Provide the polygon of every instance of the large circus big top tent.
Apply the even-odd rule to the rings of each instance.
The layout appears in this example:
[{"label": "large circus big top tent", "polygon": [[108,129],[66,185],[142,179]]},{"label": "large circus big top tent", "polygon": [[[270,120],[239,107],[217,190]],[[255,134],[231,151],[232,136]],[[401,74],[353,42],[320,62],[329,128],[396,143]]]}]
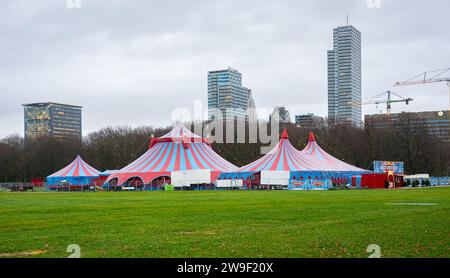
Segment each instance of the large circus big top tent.
[{"label": "large circus big top tent", "polygon": [[159,138],[152,138],[149,150],[136,160],[108,178],[105,185],[112,184],[122,186],[133,180],[139,179],[141,183],[146,185],[158,178],[163,177],[171,177],[171,183],[176,186],[188,186],[192,184],[209,184],[217,178],[220,173],[228,171],[236,171],[238,168],[215,153],[207,139],[205,139],[193,133],[181,124],[176,124],[170,132]]},{"label": "large circus big top tent", "polygon": [[267,185],[279,185],[290,186],[290,188],[299,187],[306,189],[311,186],[320,187],[326,189],[333,182],[338,179],[369,173],[369,171],[353,166],[337,159],[324,151],[317,143],[313,134],[314,133],[310,133],[309,143],[305,149],[301,151],[294,148],[289,141],[288,132],[285,130],[280,141],[271,152],[252,163],[241,168],[237,172],[229,173],[225,173],[220,176],[220,180],[235,179],[242,179],[248,184],[252,176],[256,174],[260,174],[260,184]]},{"label": "large circus big top tent", "polygon": [[66,181],[72,185],[87,185],[91,184],[94,180],[99,178],[99,174],[100,172],[88,164],[78,155],[75,160],[67,166],[59,171],[47,177],[47,185],[51,186],[56,185],[62,181]]}]

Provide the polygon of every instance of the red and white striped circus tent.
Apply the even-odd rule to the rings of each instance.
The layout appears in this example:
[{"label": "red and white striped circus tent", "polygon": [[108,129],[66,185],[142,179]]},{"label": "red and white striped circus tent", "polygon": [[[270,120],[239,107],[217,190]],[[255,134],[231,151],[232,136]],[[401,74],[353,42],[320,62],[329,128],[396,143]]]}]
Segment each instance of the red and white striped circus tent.
[{"label": "red and white striped circus tent", "polygon": [[303,151],[299,151],[290,144],[288,134],[285,129],[280,141],[271,152],[254,162],[239,169],[239,172],[281,171],[333,171],[337,172],[344,171],[350,172],[367,171],[363,169],[356,167],[339,160],[327,153],[318,145],[312,132],[310,134],[308,146]]},{"label": "red and white striped circus tent", "polygon": [[242,167],[237,171],[233,173],[225,173],[220,176],[221,184],[226,184],[227,180],[231,180],[235,179],[242,180],[244,184],[248,184],[255,174],[259,176],[260,180],[260,184],[269,185],[276,185],[291,186],[293,180],[299,179],[322,180],[327,180],[329,183],[333,177],[346,176],[354,175],[364,173],[368,173],[369,171],[353,166],[337,159],[325,152],[316,142],[313,133],[310,133],[309,143],[303,151],[300,151],[291,145],[287,131],[284,130],[281,140],[272,151],[262,157],[254,162]]},{"label": "red and white striped circus tent", "polygon": [[293,147],[289,141],[288,133],[285,129],[282,136],[280,141],[275,147],[272,151],[267,154],[254,162],[239,169],[239,172],[250,172],[273,171],[312,171],[321,168],[317,161],[303,154]]},{"label": "red and white striped circus tent", "polygon": [[217,178],[220,173],[227,171],[236,171],[238,168],[218,155],[212,148],[208,140],[193,133],[182,124],[176,124],[170,132],[159,138],[152,138],[150,144],[149,150],[136,160],[112,175],[107,180],[105,185],[111,185],[126,186],[129,182],[138,180],[141,185],[148,185],[157,179],[163,177],[168,179],[174,186],[188,186],[191,184],[209,184]]},{"label": "red and white striped circus tent", "polygon": [[88,185],[92,183],[96,179],[99,177],[100,172],[88,164],[78,155],[77,158],[70,164],[59,171],[47,177],[47,185],[56,185],[62,181],[66,181],[72,185]]},{"label": "red and white striped circus tent", "polygon": [[318,164],[318,168],[315,170],[321,170],[341,172],[355,172],[368,171],[344,162],[332,156],[326,152],[318,145],[313,132],[310,132],[308,145],[300,152],[310,159],[314,161]]}]

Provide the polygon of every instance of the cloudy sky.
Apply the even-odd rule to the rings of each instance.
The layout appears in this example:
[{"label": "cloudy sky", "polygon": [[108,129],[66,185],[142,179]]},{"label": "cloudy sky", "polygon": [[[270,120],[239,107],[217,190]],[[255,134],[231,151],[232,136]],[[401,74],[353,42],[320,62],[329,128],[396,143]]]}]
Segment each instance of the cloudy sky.
[{"label": "cloudy sky", "polygon": [[[83,134],[111,125],[169,125],[172,111],[178,107],[193,109],[194,100],[207,101],[207,71],[231,66],[243,73],[243,85],[252,89],[257,107],[268,109],[276,105],[285,105],[292,115],[311,112],[323,116],[327,114],[327,94],[326,51],[332,47],[332,28],[346,24],[346,13],[350,14],[350,23],[363,33],[363,99],[390,89],[403,96],[416,99],[409,107],[399,104],[394,106],[394,112],[449,109],[448,90],[444,83],[407,87],[391,87],[397,81],[403,81],[423,71],[450,67],[450,16],[450,0],[381,0],[381,8],[370,8],[365,0],[292,1],[234,0],[221,1],[203,0],[81,0],[81,8],[68,8],[66,0],[0,0],[0,137],[13,133],[23,134],[23,103],[51,101],[84,106]],[[377,113],[376,106],[366,106],[363,113]]]}]

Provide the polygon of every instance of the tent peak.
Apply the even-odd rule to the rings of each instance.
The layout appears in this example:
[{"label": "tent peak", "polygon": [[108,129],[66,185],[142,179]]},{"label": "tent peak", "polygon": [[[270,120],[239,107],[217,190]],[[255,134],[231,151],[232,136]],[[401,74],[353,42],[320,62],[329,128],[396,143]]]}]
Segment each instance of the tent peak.
[{"label": "tent peak", "polygon": [[288,133],[286,129],[283,130],[282,139],[288,139],[289,138]]},{"label": "tent peak", "polygon": [[189,148],[189,143],[204,143],[211,146],[210,140],[208,138],[204,138],[194,133],[188,128],[184,124],[177,122],[171,130],[170,132],[158,138],[151,137],[150,142],[149,149],[153,147],[156,143],[172,143],[170,142],[178,143],[182,143],[185,148]]},{"label": "tent peak", "polygon": [[314,133],[311,131],[309,134],[309,142],[313,142],[316,141],[315,138]]}]

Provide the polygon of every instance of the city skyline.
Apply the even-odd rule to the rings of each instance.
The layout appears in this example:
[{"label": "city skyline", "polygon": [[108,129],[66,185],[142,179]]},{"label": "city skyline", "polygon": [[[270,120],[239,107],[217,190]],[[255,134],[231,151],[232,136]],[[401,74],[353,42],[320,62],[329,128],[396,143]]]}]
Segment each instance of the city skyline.
[{"label": "city skyline", "polygon": [[[188,4],[180,0],[178,12],[173,10],[173,3],[139,1],[97,2],[84,1],[81,9],[68,9],[63,1],[52,0],[30,4],[26,1],[2,1],[0,10],[2,42],[0,77],[1,100],[0,105],[0,138],[13,133],[23,134],[23,116],[21,104],[46,101],[67,103],[84,106],[83,134],[106,126],[127,125],[136,126],[143,125],[164,126],[170,124],[170,112],[179,106],[192,109],[194,100],[201,100],[207,108],[205,73],[214,68],[234,67],[245,75],[245,85],[252,89],[257,107],[270,108],[286,105],[292,115],[311,113],[321,116],[327,115],[327,79],[326,50],[332,48],[330,30],[346,23],[345,14],[350,13],[350,24],[355,25],[364,34],[363,51],[363,98],[391,89],[401,95],[416,100],[409,106],[399,105],[394,107],[394,112],[448,110],[448,90],[444,84],[413,87],[391,88],[395,82],[405,80],[421,72],[449,66],[448,38],[444,36],[449,20],[445,13],[450,7],[449,1],[399,1],[391,2],[383,1],[380,8],[369,8],[365,1],[312,1],[270,2],[253,5],[251,1],[232,3],[194,1]],[[363,114],[372,114],[378,112],[374,106],[363,107]],[[422,21],[410,16],[418,11],[423,13]],[[136,16],[123,20],[130,13]]]}]

